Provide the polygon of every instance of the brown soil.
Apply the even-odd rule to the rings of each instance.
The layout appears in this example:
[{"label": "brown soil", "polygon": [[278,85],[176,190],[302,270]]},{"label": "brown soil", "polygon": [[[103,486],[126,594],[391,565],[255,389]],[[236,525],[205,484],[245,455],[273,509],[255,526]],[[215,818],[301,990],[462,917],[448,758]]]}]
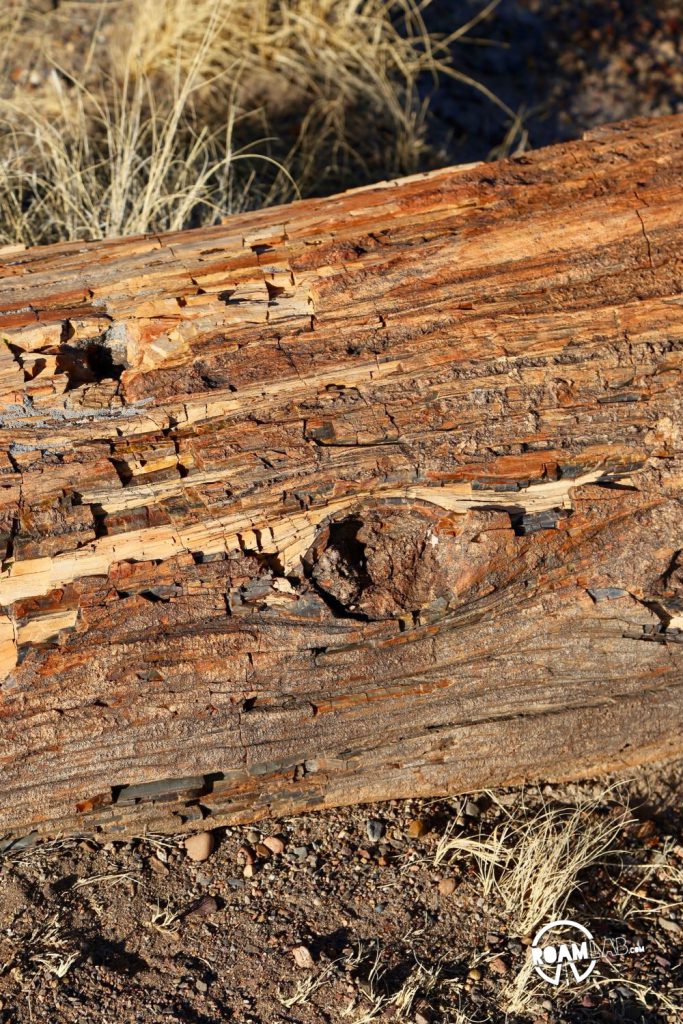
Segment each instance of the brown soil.
[{"label": "brown soil", "polygon": [[[434,867],[435,851],[447,828],[462,836],[487,835],[507,813],[518,823],[538,814],[542,806],[573,805],[580,797],[598,798],[597,817],[621,814],[627,799],[634,819],[624,825],[609,860],[582,878],[582,888],[570,899],[571,916],[601,938],[622,935],[645,946],[645,953],[599,964],[586,983],[555,990],[546,984],[526,1011],[506,1018],[521,1021],[675,1021],[676,1013],[666,1003],[681,1005],[683,841],[682,833],[683,762],[640,771],[620,788],[606,792],[608,780],[526,789],[505,791],[466,799],[397,802],[276,821],[261,829],[246,827],[218,830],[216,849],[203,864],[188,859],[182,839],[153,836],[102,845],[89,838],[68,838],[6,853],[0,878],[0,1020],[8,1022],[215,1022],[224,1020],[260,1024],[377,1020],[427,1022],[505,1020],[505,992],[523,965],[529,939],[513,933],[496,892],[486,895],[471,855]],[[391,1001],[420,966],[439,975],[431,989],[426,973],[405,1013]],[[282,838],[285,852],[271,855],[261,842],[268,834]],[[321,986],[292,1005],[286,1005],[308,981]],[[382,996],[387,1001],[376,1017],[364,1017]],[[252,878],[244,867],[254,857]],[[381,977],[370,976],[376,962]]]}]

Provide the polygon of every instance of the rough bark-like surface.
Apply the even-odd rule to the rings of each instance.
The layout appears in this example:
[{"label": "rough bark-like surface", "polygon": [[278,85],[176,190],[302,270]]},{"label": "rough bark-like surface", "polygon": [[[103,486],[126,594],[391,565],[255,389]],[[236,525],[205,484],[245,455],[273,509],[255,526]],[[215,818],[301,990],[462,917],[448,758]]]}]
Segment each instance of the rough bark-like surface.
[{"label": "rough bark-like surface", "polygon": [[0,832],[174,829],[392,796],[455,792],[533,777],[557,777],[674,754],[683,750],[683,462],[681,453],[683,117],[601,128],[584,140],[499,163],[450,170],[229,219],[213,229],[0,253],[0,525],[3,565],[0,577]]}]

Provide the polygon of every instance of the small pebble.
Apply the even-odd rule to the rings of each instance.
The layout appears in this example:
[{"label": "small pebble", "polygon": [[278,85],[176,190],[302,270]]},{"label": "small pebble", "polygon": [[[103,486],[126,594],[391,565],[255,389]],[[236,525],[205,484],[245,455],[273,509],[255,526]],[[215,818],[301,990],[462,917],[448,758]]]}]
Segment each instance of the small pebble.
[{"label": "small pebble", "polygon": [[451,896],[455,890],[456,886],[455,878],[450,877],[446,877],[439,880],[438,887],[439,894],[445,897]]},{"label": "small pebble", "polygon": [[280,855],[284,852],[285,846],[284,840],[277,836],[268,836],[263,839],[263,844],[273,855]]},{"label": "small pebble", "polygon": [[366,832],[368,837],[371,842],[377,842],[381,840],[385,833],[385,827],[384,823],[377,819],[369,818],[366,823]]},{"label": "small pebble", "polygon": [[208,991],[208,985],[203,981],[197,980],[195,984],[196,990],[201,994],[206,994]]},{"label": "small pebble", "polygon": [[476,968],[471,968],[468,972],[467,978],[475,982],[481,980],[482,975],[480,969]]},{"label": "small pebble", "polygon": [[507,962],[503,958],[498,956],[492,959],[489,963],[489,969],[495,973],[502,975],[507,973],[509,969]]},{"label": "small pebble", "polygon": [[479,806],[475,802],[471,800],[467,800],[465,804],[463,809],[466,816],[473,818],[479,818],[481,813]]},{"label": "small pebble", "polygon": [[659,926],[671,934],[679,934],[683,933],[683,929],[677,922],[665,917],[661,916],[658,919]]},{"label": "small pebble", "polygon": [[215,848],[215,838],[212,832],[204,832],[200,833],[195,833],[187,837],[184,842],[184,846],[188,857],[193,861],[200,862],[207,860]]},{"label": "small pebble", "polygon": [[418,818],[412,820],[407,827],[407,835],[412,838],[418,838],[423,836],[427,831],[427,823],[422,819]]},{"label": "small pebble", "polygon": [[636,830],[636,837],[642,840],[654,836],[657,832],[657,828],[655,822],[650,819],[647,819],[638,826]]},{"label": "small pebble", "polygon": [[210,916],[218,911],[218,904],[215,898],[209,895],[206,895],[194,901],[185,911],[183,917],[193,916],[206,917]]},{"label": "small pebble", "polygon": [[314,967],[314,961],[309,949],[304,945],[300,945],[292,948],[292,955],[297,966],[304,969],[310,969]]}]

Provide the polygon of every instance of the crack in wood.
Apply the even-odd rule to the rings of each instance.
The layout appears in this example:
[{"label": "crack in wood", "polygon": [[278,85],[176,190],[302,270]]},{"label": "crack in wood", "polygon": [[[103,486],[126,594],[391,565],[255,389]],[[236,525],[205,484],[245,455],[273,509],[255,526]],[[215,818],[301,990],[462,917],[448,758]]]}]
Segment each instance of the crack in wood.
[{"label": "crack in wood", "polygon": [[99,828],[114,835],[146,827],[200,827],[204,817],[236,821],[359,799],[441,792],[623,764],[680,750],[683,599],[681,552],[683,309],[680,299],[681,117],[599,130],[562,147],[487,168],[445,169],[404,181],[243,215],[201,230],[0,254],[0,459],[0,706],[0,829]]}]

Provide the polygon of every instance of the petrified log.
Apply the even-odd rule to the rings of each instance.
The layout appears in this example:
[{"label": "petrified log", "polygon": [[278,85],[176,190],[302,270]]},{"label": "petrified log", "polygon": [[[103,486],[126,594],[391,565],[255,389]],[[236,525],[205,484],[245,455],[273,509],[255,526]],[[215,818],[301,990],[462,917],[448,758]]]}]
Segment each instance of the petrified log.
[{"label": "petrified log", "polygon": [[557,778],[679,753],[683,748],[683,464],[681,451],[683,116],[600,128],[582,140],[495,164],[442,170],[337,196],[232,217],[222,225],[172,234],[3,251],[0,290],[1,650],[0,831],[191,829],[203,822],[245,821],[307,808],[405,795],[454,793],[531,778]]}]

